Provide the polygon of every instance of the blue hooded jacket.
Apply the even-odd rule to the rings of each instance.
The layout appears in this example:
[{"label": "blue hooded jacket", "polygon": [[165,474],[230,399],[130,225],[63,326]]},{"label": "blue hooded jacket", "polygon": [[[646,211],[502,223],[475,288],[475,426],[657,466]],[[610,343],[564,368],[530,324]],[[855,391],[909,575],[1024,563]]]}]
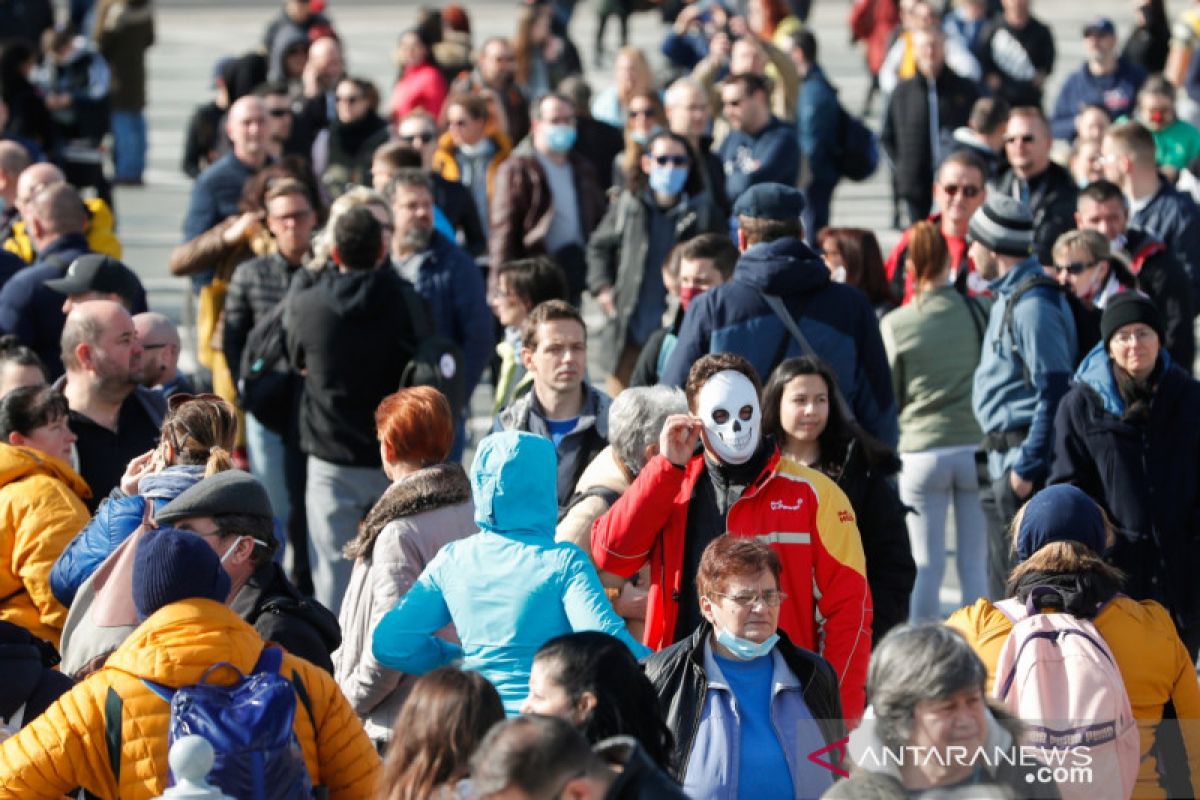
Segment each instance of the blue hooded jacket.
[{"label": "blue hooded jacket", "polygon": [[[479,671],[498,689],[508,715],[516,715],[528,692],[528,681],[534,654],[550,638],[573,631],[598,630],[620,638],[639,659],[650,651],[632,638],[610,604],[589,558],[575,544],[554,542],[557,514],[555,449],[548,439],[524,432],[508,431],[489,435],[480,445],[470,474],[475,506],[475,521],[481,532],[443,547],[401,601],[381,619],[373,635],[373,655],[382,665],[417,676],[461,659],[463,668]],[[436,637],[433,633],[453,621],[462,647]]]},{"label": "blue hooded jacket", "polygon": [[205,465],[171,465],[160,472],[144,477],[139,484],[140,495],[122,495],[110,497],[101,505],[88,525],[75,537],[56,561],[51,573],[51,588],[54,595],[64,606],[70,607],[80,586],[101,564],[142,522],[147,498],[152,501],[156,512],[184,491],[202,479],[205,472]]}]

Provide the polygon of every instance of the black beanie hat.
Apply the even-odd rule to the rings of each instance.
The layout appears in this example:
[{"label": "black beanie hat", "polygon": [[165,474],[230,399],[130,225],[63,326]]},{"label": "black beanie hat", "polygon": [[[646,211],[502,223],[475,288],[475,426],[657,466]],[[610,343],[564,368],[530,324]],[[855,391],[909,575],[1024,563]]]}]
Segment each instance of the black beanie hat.
[{"label": "black beanie hat", "polygon": [[138,544],[134,562],[132,584],[134,604],[139,620],[145,620],[160,608],[173,602],[190,598],[203,598],[225,603],[231,589],[231,579],[222,566],[216,552],[197,534],[172,528],[162,528],[147,533]]},{"label": "black beanie hat", "polygon": [[1133,289],[1118,293],[1109,299],[1103,311],[1100,323],[1101,336],[1107,350],[1111,338],[1121,327],[1134,323],[1144,323],[1153,329],[1158,335],[1160,344],[1165,341],[1163,319],[1159,310],[1149,298]]}]

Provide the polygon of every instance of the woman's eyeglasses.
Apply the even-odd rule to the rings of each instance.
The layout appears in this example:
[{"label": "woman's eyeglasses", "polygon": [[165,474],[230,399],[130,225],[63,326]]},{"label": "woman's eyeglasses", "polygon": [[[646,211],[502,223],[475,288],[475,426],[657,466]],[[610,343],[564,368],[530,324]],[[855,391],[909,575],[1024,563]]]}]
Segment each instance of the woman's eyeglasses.
[{"label": "woman's eyeglasses", "polygon": [[1065,271],[1073,275],[1077,275],[1096,266],[1098,262],[1092,262],[1088,263],[1080,262],[1071,262],[1071,263],[1060,265],[1056,264],[1054,268],[1058,272]]},{"label": "woman's eyeglasses", "polygon": [[769,607],[778,607],[788,597],[785,592],[778,590],[768,590],[760,593],[754,592],[741,592],[735,595],[720,593],[713,593],[719,596],[728,599],[744,609],[751,609],[760,602]]}]

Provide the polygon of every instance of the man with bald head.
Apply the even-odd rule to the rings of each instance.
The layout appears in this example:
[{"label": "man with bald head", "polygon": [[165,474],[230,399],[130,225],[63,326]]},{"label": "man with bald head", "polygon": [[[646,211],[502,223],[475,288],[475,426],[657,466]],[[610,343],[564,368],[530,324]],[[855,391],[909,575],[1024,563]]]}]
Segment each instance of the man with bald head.
[{"label": "man with bald head", "polygon": [[8,237],[11,224],[18,212],[16,207],[17,185],[20,174],[31,164],[31,158],[27,150],[17,142],[3,139],[0,143],[0,197],[3,201],[3,209],[0,213],[0,242]]},{"label": "man with bald head", "polygon": [[132,317],[143,352],[139,383],[168,398],[177,393],[191,394],[195,391],[189,378],[179,371],[178,364],[181,348],[181,341],[177,328],[167,316],[157,312],[145,312]]},{"label": "man with bald head", "polygon": [[86,502],[93,513],[101,501],[117,486],[128,463],[156,446],[166,407],[163,397],[137,384],[142,370],[143,350],[132,318],[121,304],[107,300],[97,300],[79,304],[73,308],[62,331],[61,356],[67,372],[55,385],[68,400],[70,427],[77,437],[76,447],[80,474],[92,489],[92,498]]},{"label": "man with bald head", "polygon": [[[13,203],[17,213],[3,239],[3,249],[18,256],[25,263],[31,263],[37,260],[39,251],[29,229],[29,214],[28,207],[33,198],[45,188],[66,182],[64,174],[55,164],[41,162],[28,165],[17,178]],[[121,244],[113,232],[113,215],[110,207],[100,198],[92,198],[84,201],[88,219],[84,230],[91,250],[119,259],[123,256]]]},{"label": "man with bald head", "polygon": [[304,154],[309,152],[316,137],[336,116],[335,88],[346,74],[345,63],[341,46],[336,38],[325,36],[312,42],[309,47],[308,56],[302,76],[303,103],[295,121],[296,129],[294,139],[297,147],[303,147]]},{"label": "man with bald head", "polygon": [[[268,133],[265,104],[262,98],[250,95],[238,99],[230,108],[226,117],[226,132],[232,144],[232,150],[207,168],[195,181],[183,227],[184,242],[189,242],[228,217],[238,213],[240,199],[245,183],[266,164],[268,153]],[[199,286],[212,282],[213,270],[205,270],[194,277]]]}]

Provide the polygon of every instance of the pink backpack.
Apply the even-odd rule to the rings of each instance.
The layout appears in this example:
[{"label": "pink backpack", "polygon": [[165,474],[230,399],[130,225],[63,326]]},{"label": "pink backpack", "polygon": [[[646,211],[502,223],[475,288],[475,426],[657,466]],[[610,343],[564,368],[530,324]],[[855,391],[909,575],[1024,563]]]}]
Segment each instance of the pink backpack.
[{"label": "pink backpack", "polygon": [[1131,797],[1139,769],[1141,742],[1127,691],[1113,654],[1092,622],[1066,613],[1043,613],[1039,607],[1048,594],[1062,608],[1062,600],[1050,587],[1035,587],[1026,605],[1013,598],[995,604],[1014,623],[998,659],[993,695],[1005,702],[1025,726],[1024,744],[1038,748],[1064,799],[1095,800],[1100,797]]}]

